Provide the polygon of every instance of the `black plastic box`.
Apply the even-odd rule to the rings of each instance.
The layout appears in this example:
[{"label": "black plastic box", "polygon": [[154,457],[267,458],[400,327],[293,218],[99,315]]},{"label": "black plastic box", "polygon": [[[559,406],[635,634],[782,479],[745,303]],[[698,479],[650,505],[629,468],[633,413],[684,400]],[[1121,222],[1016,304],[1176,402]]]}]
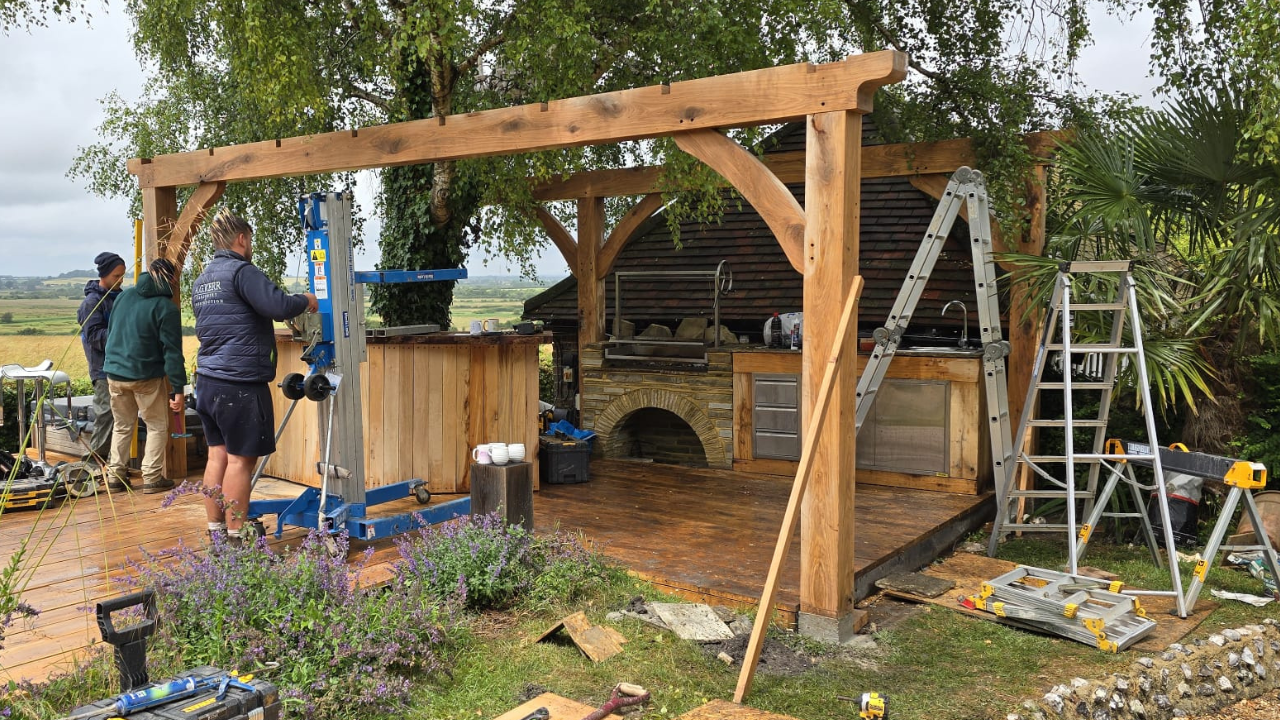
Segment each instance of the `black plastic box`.
[{"label": "black plastic box", "polygon": [[589,480],[589,464],[591,452],[590,442],[585,441],[563,440],[542,436],[540,440],[540,481],[549,484],[573,484],[584,483]]},{"label": "black plastic box", "polygon": [[[279,720],[282,711],[278,692],[274,685],[256,678],[246,683],[256,689],[252,692],[234,687],[228,688],[224,697],[218,701],[215,687],[198,694],[129,714],[127,720]],[[203,666],[184,673],[178,678],[193,677],[198,679],[220,677],[225,672],[217,668]],[[76,716],[98,709],[106,710],[114,704],[115,698],[110,698],[73,710],[71,714]],[[104,718],[115,717],[108,712],[98,716]]]}]

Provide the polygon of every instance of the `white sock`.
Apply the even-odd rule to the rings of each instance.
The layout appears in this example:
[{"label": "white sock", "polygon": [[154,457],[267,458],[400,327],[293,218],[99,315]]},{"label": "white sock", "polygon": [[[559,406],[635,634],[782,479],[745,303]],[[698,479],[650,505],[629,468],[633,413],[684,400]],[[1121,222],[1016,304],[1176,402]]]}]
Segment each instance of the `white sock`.
[{"label": "white sock", "polygon": [[241,531],[240,527],[235,529],[229,529],[226,531],[228,537],[233,538],[241,538]]},{"label": "white sock", "polygon": [[226,526],[224,522],[207,522],[209,532],[226,532]]}]

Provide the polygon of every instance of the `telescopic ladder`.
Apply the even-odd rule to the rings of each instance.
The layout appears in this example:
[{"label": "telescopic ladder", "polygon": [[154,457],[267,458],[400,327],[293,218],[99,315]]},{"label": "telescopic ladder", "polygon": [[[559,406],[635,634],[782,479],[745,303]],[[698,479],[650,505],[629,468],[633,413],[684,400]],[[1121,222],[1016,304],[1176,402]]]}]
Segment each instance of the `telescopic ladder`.
[{"label": "telescopic ladder", "polygon": [[868,414],[962,205],[967,206],[978,315],[980,325],[985,389],[993,472],[998,479],[1012,463],[1013,457],[1007,392],[1006,361],[1011,346],[1002,337],[995,268],[992,255],[992,236],[988,196],[982,173],[962,166],[951,177],[884,326],[876,329],[873,334],[876,344],[859,379],[856,393],[856,428],[861,428]]},{"label": "telescopic ladder", "polygon": [[[1093,527],[1078,524],[1077,503],[1083,501],[1083,515],[1094,518],[1095,502],[1102,507],[1096,517],[1101,518],[1108,498],[1098,494],[1098,480],[1105,466],[1112,474],[1107,486],[1108,494],[1115,487],[1121,461],[1139,461],[1150,465],[1154,473],[1166,555],[1174,591],[1151,593],[1174,595],[1180,617],[1188,615],[1177,560],[1160,453],[1130,454],[1106,448],[1108,419],[1122,359],[1134,364],[1147,437],[1152,447],[1158,446],[1145,360],[1132,261],[1069,261],[1060,266],[1051,296],[1050,307],[1033,366],[1032,376],[1016,438],[1024,438],[1029,428],[1062,428],[1064,449],[1060,455],[1032,454],[1020,449],[1016,461],[1008,464],[1003,478],[997,474],[997,511],[987,552],[994,557],[999,540],[1011,532],[1065,532],[1069,552],[1068,573],[1078,575],[1079,553]],[[1026,523],[1020,513],[1026,499],[1061,499],[1065,504],[1065,523]],[[1092,276],[1098,287],[1115,287],[1112,298],[1089,297],[1086,302],[1073,303],[1073,287],[1082,276]],[[1055,390],[1062,392],[1063,418],[1036,418],[1040,391]],[[1075,362],[1101,357],[1101,377],[1077,382],[1071,375]],[[1109,337],[1103,342],[1076,342],[1075,328],[1084,324],[1105,329],[1109,315]],[[1096,418],[1074,418],[1076,393],[1084,391],[1099,404]],[[1043,378],[1050,353],[1061,353],[1062,381],[1047,381]],[[1047,487],[1025,489],[1017,484],[1022,467],[1047,482]],[[1077,427],[1093,430],[1091,447],[1085,452],[1076,451],[1075,435]],[[1077,465],[1087,466],[1083,489],[1077,476]],[[1145,513],[1127,513],[1148,523]],[[1148,543],[1156,540],[1146,524]],[[1132,476],[1124,479],[1133,488]]]}]

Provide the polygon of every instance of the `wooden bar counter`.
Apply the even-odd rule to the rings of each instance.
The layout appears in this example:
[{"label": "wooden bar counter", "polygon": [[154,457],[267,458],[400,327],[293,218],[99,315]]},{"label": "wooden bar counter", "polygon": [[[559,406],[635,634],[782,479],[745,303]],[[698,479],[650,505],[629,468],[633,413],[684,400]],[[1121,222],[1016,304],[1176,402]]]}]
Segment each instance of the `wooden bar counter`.
[{"label": "wooden bar counter", "polygon": [[[538,345],[550,342],[550,334],[518,335],[509,333],[477,336],[454,333],[435,334],[367,339],[368,360],[361,368],[367,487],[372,488],[414,478],[425,479],[432,493],[469,492],[470,448],[488,442],[524,443],[537,481],[539,375]],[[297,408],[265,469],[265,474],[316,487],[321,481],[315,470],[323,440],[319,435],[316,404],[303,399]],[[283,332],[277,332],[278,370],[276,384],[289,372],[308,373],[307,366],[299,358],[303,347]],[[277,424],[290,405],[276,386],[272,390]]]}]

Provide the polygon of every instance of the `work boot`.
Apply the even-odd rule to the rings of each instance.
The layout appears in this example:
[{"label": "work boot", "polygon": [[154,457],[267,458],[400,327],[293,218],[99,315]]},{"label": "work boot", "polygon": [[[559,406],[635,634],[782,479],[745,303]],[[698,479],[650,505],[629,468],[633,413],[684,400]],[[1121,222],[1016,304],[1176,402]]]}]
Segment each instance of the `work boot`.
[{"label": "work boot", "polygon": [[151,494],[165,492],[174,488],[174,481],[162,477],[148,482],[144,482],[142,489],[143,494]]},{"label": "work boot", "polygon": [[105,475],[107,489],[112,492],[123,492],[130,491],[132,487],[128,479],[107,472]]}]

